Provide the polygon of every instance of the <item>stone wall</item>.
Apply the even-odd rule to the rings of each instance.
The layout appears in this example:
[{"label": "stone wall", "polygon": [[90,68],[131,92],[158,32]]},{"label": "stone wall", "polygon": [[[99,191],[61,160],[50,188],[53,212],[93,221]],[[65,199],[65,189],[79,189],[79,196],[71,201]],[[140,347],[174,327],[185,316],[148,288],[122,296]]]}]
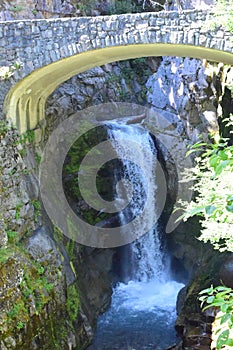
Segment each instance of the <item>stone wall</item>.
[{"label": "stone wall", "polygon": [[120,15],[97,17],[91,17],[69,18],[45,20],[31,20],[4,22],[0,22],[0,35],[1,55],[0,64],[11,64],[17,60],[24,64],[23,70],[20,71],[19,78],[25,76],[35,69],[51,63],[63,58],[71,56],[87,50],[91,50],[110,46],[145,43],[159,43],[186,44],[211,48],[228,52],[232,52],[233,48],[230,40],[230,32],[222,28],[210,29],[206,28],[206,24],[210,19],[212,14],[206,11],[191,10],[187,10],[181,13],[176,11],[170,12],[165,11],[150,13],[126,14]]}]

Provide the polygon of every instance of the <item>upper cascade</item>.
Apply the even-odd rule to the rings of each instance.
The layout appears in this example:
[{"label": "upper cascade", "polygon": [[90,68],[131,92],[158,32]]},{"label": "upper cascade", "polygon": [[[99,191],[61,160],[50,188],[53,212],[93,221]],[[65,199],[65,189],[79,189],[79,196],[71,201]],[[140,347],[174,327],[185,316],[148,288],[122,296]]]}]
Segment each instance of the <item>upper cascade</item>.
[{"label": "upper cascade", "polygon": [[[117,193],[117,199],[121,201],[125,200],[126,208],[119,212],[120,224],[123,226],[134,219],[143,211],[143,217],[136,229],[140,238],[133,243],[125,253],[129,257],[122,257],[126,264],[127,271],[124,275],[134,280],[142,281],[146,281],[153,278],[163,278],[164,266],[164,255],[161,249],[161,245],[157,225],[157,200],[156,196],[157,186],[156,172],[157,156],[157,151],[153,140],[149,132],[140,125],[135,124],[123,125],[116,122],[110,122],[106,124],[108,127],[108,134],[117,156],[122,161],[122,166],[121,175],[117,169],[118,176],[121,179],[116,179]],[[149,205],[145,207],[146,201],[149,201]]]}]

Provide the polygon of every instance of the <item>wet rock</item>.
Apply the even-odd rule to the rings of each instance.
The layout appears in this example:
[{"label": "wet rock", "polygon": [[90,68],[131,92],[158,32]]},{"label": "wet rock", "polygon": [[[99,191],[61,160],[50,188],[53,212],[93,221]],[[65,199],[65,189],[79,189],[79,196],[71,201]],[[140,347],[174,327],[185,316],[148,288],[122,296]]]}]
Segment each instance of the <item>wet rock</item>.
[{"label": "wet rock", "polygon": [[78,275],[79,284],[84,311],[92,325],[94,326],[96,322],[96,317],[101,313],[105,311],[110,304],[112,291],[111,282],[111,277],[112,261],[114,250],[110,249],[105,250],[101,249],[83,248],[78,261],[76,265],[80,267],[79,277]]},{"label": "wet rock", "polygon": [[187,288],[186,286],[182,288],[179,292],[177,297],[177,301],[176,306],[177,314],[179,315],[183,307],[185,302],[185,298],[187,293]]},{"label": "wet rock", "polygon": [[225,261],[220,270],[220,278],[224,284],[225,285],[229,287],[233,288],[233,254],[231,254],[226,261]]}]

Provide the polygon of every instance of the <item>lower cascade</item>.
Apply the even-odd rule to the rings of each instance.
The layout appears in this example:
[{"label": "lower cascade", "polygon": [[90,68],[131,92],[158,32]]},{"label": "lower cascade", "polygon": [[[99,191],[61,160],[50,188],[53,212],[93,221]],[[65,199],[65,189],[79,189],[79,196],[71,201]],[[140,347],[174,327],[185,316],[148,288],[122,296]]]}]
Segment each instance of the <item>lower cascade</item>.
[{"label": "lower cascade", "polygon": [[[133,220],[143,212],[143,219],[137,226],[135,236],[139,238],[132,243],[118,248],[120,257],[117,261],[118,282],[114,285],[111,304],[108,310],[99,317],[96,332],[92,344],[87,350],[163,350],[177,341],[174,326],[176,315],[176,304],[177,294],[184,285],[172,280],[170,271],[169,258],[162,246],[157,220],[158,216],[158,207],[156,169],[157,165],[157,151],[153,139],[148,131],[139,124],[122,124],[117,121],[106,122],[110,142],[116,153],[117,158],[121,160],[121,171],[115,169],[114,178],[117,193],[115,200],[116,204],[126,198],[129,203],[119,213],[119,230],[123,229],[125,225]],[[149,206],[144,205],[149,199]],[[143,207],[147,208],[144,212]]]}]

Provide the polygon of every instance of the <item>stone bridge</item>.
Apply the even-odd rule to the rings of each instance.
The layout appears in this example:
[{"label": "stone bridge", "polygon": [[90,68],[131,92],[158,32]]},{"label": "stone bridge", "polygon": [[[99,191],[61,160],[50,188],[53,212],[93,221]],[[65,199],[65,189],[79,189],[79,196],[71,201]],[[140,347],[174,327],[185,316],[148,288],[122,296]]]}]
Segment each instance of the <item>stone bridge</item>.
[{"label": "stone bridge", "polygon": [[8,80],[2,81],[0,85],[0,103],[4,104],[4,115],[11,118],[21,133],[31,129],[35,129],[43,125],[45,104],[48,97],[60,84],[75,75],[94,67],[115,61],[148,56],[175,56],[201,58],[233,65],[233,43],[231,39],[231,33],[219,27],[213,29],[210,25],[211,13],[205,11],[189,10],[181,12],[163,12],[115,15],[111,16],[71,18],[42,20],[30,20],[6,22],[0,22],[0,66],[7,66],[12,65],[17,61],[22,63],[23,67]]}]

